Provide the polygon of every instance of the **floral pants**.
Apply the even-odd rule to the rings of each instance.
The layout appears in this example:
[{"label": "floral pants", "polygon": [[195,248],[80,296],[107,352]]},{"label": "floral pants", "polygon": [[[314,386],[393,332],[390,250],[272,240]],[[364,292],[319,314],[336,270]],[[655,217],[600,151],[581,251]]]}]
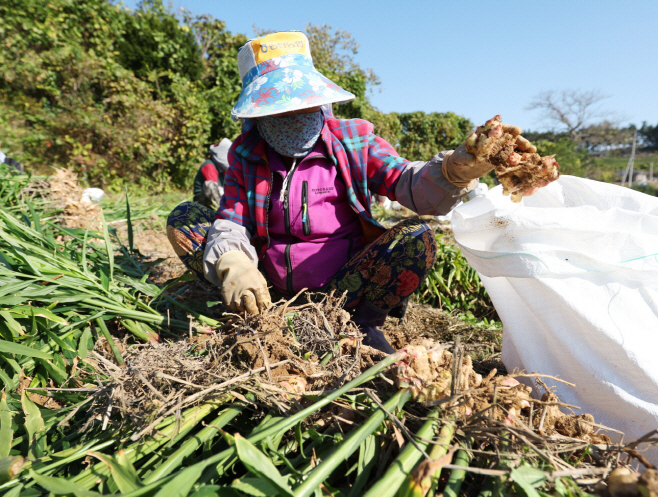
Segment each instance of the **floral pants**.
[{"label": "floral pants", "polygon": [[[333,278],[318,291],[325,292],[336,290],[339,294],[347,293],[346,307],[350,308],[355,306],[364,299],[380,309],[389,310],[404,305],[409,296],[417,290],[436,261],[436,242],[432,230],[421,220],[408,219],[391,228],[345,264]],[[200,280],[205,281],[203,270],[203,257],[207,234],[214,221],[214,212],[201,204],[190,202],[185,202],[174,208],[167,221],[167,236],[175,251],[187,268],[195,274]]]}]

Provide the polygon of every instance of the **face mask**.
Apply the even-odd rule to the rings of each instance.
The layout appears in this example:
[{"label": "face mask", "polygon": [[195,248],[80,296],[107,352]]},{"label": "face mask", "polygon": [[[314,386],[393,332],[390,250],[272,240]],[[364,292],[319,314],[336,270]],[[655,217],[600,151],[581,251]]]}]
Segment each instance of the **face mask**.
[{"label": "face mask", "polygon": [[302,157],[308,154],[319,138],[324,122],[324,118],[321,111],[299,114],[283,117],[267,116],[256,119],[259,132],[266,142],[280,154],[289,157]]}]

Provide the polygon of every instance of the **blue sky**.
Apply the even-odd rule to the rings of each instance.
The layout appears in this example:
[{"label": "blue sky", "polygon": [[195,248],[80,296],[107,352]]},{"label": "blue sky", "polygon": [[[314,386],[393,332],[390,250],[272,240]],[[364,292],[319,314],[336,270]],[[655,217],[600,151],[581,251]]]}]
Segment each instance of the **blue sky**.
[{"label": "blue sky", "polygon": [[[228,31],[253,36],[253,26],[270,30],[303,30],[307,23],[324,24],[350,32],[360,46],[356,60],[362,67],[373,69],[383,82],[371,95],[372,103],[384,112],[435,111],[452,111],[479,123],[499,113],[504,121],[535,130],[549,128],[537,112],[525,109],[535,95],[544,90],[599,90],[610,97],[601,103],[601,107],[616,114],[623,124],[658,123],[658,0],[604,0],[538,1],[474,0],[450,1],[334,0],[276,1],[174,0],[169,4],[176,10],[182,7],[198,14],[207,13],[226,22]],[[137,2],[130,0],[126,4],[133,8]]]}]

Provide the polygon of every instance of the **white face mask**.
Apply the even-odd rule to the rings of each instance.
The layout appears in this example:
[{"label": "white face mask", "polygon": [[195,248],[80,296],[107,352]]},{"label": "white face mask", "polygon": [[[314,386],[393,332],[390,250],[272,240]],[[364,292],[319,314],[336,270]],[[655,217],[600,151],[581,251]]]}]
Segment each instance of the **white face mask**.
[{"label": "white face mask", "polygon": [[324,123],[324,117],[321,110],[315,112],[293,115],[284,117],[268,116],[256,119],[258,130],[267,143],[281,155],[289,157],[302,157],[308,154],[315,144],[320,136]]}]

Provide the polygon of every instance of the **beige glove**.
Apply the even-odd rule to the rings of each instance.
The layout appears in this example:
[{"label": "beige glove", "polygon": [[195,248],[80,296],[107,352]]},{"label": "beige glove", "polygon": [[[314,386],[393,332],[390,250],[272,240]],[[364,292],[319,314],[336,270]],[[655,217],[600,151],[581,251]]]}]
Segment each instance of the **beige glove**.
[{"label": "beige glove", "polygon": [[466,151],[464,144],[461,144],[457,149],[446,153],[443,160],[442,170],[445,178],[451,183],[461,188],[467,187],[474,180],[483,176],[493,169],[493,165],[487,161]]},{"label": "beige glove", "polygon": [[[493,169],[494,166],[484,157],[474,155],[466,151],[465,144],[461,144],[456,150],[449,152],[444,156],[442,169],[444,177],[453,184],[461,188],[467,187],[474,180],[483,176]],[[502,130],[516,137],[515,150],[532,153],[536,152],[536,148],[526,139],[520,135],[522,129],[517,126],[512,125],[502,124]]]},{"label": "beige glove", "polygon": [[246,311],[252,314],[258,314],[260,310],[267,309],[271,304],[269,292],[266,280],[246,254],[240,251],[229,251],[222,255],[216,263],[216,272],[222,283],[221,291],[223,300],[226,307],[233,312],[241,312]]}]

